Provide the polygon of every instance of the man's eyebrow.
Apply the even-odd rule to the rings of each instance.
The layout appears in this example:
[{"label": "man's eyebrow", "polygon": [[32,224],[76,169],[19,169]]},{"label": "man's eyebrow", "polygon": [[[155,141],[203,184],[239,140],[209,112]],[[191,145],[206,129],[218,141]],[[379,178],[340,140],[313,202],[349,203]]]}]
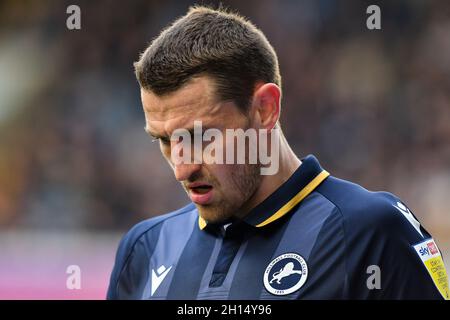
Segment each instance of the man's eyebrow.
[{"label": "man's eyebrow", "polygon": [[[201,132],[202,136],[204,134],[206,130],[211,129],[216,129],[213,127],[203,125],[202,128]],[[194,134],[194,127],[190,127],[192,128],[184,128],[184,130],[188,131],[192,137]]]},{"label": "man's eyebrow", "polygon": [[[160,135],[151,131],[151,130],[146,127],[144,127],[144,129],[147,133],[147,134],[156,139],[169,139],[170,137],[164,135]],[[182,129],[187,131],[191,136],[192,138],[194,135],[194,129],[193,127],[191,128],[182,128]],[[211,129],[208,127],[202,127],[202,131],[201,134],[203,135],[206,130]]]}]

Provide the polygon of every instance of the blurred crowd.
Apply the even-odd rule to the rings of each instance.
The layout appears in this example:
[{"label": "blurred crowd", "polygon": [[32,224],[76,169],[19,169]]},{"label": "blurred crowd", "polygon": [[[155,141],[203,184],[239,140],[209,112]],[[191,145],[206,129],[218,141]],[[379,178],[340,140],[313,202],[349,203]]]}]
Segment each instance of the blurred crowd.
[{"label": "blurred crowd", "polygon": [[[132,64],[150,41],[170,22],[187,11],[191,1],[15,1],[0,1],[0,228],[41,228],[111,230],[126,229],[143,219],[173,210],[189,201],[160,154],[158,145],[150,140],[144,131],[144,118]],[[261,28],[278,53],[283,83],[283,92],[281,124],[288,141],[300,157],[315,153],[323,166],[335,176],[354,181],[372,190],[386,190],[398,194],[433,233],[450,236],[450,4],[445,1],[410,1],[380,2],[382,30],[367,30],[366,25],[368,1],[286,1],[256,0],[252,1],[224,1],[223,5],[239,12]],[[81,30],[67,30],[66,6],[77,3],[81,9]]]}]

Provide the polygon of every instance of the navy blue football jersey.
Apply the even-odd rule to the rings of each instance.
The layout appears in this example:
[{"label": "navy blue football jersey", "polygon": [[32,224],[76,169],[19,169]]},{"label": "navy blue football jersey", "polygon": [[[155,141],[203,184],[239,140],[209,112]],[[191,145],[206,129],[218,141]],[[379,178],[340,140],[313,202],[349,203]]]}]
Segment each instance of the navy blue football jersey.
[{"label": "navy blue football jersey", "polygon": [[371,192],[356,184],[330,176],[320,165],[314,156],[310,155],[302,160],[302,164],[286,182],[241,220],[233,220],[221,225],[208,223],[201,218],[193,203],[177,211],[141,222],[126,234],[119,245],[107,295],[108,299],[443,299],[449,299],[448,279],[441,254],[434,240],[404,203],[394,195],[386,192]]}]

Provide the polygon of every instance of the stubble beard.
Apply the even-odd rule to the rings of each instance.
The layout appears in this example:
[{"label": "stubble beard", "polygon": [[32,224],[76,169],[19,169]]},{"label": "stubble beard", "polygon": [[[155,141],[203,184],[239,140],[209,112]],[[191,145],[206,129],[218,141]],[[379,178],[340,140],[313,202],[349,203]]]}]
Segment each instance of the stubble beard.
[{"label": "stubble beard", "polygon": [[220,190],[220,198],[218,201],[208,205],[196,205],[198,212],[202,218],[211,223],[219,223],[227,221],[229,218],[233,217],[242,218],[249,212],[248,203],[250,199],[255,193],[261,182],[260,165],[256,164],[244,164],[240,165],[236,165],[231,171],[230,178],[231,185],[227,188],[234,189],[234,193],[224,192],[225,190]]}]

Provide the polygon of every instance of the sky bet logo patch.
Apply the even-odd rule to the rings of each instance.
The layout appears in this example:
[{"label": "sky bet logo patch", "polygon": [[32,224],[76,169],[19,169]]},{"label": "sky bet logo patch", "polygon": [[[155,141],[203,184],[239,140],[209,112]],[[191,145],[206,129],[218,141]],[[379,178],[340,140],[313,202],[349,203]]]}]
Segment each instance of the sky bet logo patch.
[{"label": "sky bet logo patch", "polygon": [[434,254],[438,253],[438,251],[435,245],[434,241],[430,241],[432,242],[428,242],[427,244],[429,251],[432,255],[436,255]]},{"label": "sky bet logo patch", "polygon": [[279,256],[270,262],[264,273],[264,285],[267,291],[275,295],[288,295],[298,290],[303,286],[307,279],[308,273],[308,268],[305,260],[300,255],[293,253],[287,253]]},{"label": "sky bet logo patch", "polygon": [[449,300],[450,298],[448,278],[444,264],[440,253],[433,239],[430,238],[413,246],[416,252],[419,256],[425,266],[433,281],[439,291],[444,298],[444,299]]}]

